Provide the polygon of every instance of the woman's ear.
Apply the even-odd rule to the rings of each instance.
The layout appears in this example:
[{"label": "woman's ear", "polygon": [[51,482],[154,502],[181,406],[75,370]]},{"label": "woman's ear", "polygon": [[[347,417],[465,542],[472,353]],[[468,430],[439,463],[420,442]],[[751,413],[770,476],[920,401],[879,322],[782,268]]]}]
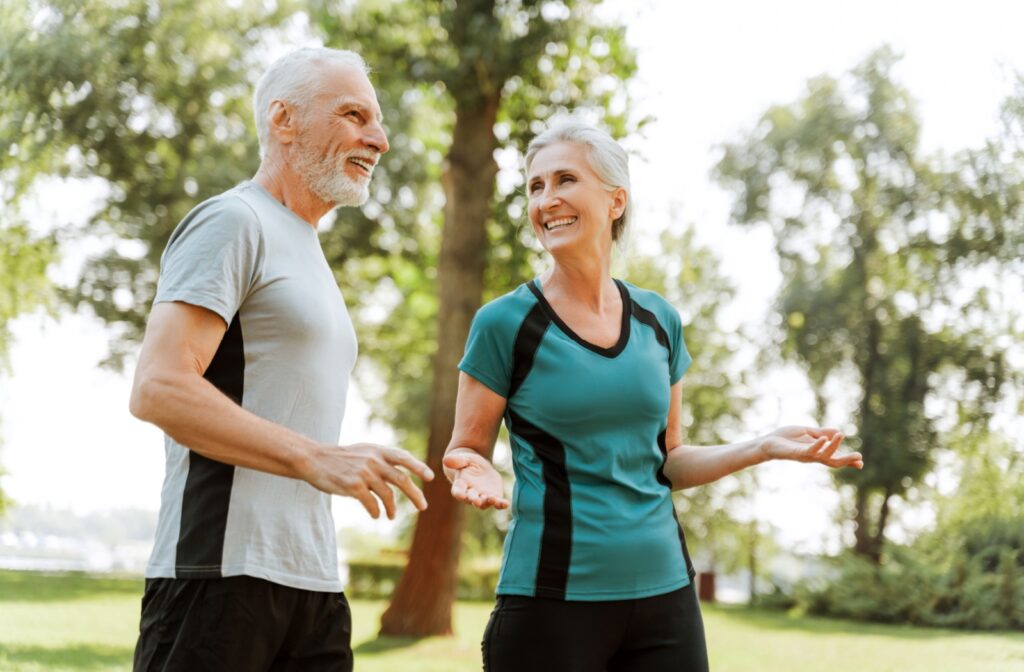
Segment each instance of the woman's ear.
[{"label": "woman's ear", "polygon": [[612,198],[609,213],[612,221],[616,220],[622,216],[626,208],[628,201],[628,192],[623,188],[620,187],[613,190],[611,193]]}]

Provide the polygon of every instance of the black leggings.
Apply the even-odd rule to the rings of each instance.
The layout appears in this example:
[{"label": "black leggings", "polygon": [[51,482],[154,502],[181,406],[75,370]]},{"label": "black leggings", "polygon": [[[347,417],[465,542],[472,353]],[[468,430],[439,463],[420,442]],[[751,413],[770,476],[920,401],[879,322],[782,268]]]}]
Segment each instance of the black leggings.
[{"label": "black leggings", "polygon": [[694,587],[690,585],[667,594],[647,598],[598,602],[568,601],[500,594],[485,631],[482,646],[485,672],[542,672],[548,670],[569,672],[708,672],[708,663],[702,618]]}]

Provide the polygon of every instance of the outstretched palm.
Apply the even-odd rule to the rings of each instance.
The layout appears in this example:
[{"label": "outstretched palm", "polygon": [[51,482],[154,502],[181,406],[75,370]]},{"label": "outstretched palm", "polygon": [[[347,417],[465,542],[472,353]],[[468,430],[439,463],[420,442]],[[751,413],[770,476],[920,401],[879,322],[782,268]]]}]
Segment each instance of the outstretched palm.
[{"label": "outstretched palm", "polygon": [[797,426],[788,426],[777,429],[763,438],[763,449],[769,458],[821,463],[834,468],[851,466],[859,469],[863,468],[863,458],[860,453],[854,452],[836,455],[837,451],[845,436],[837,430]]},{"label": "outstretched palm", "polygon": [[484,509],[492,507],[499,509],[509,508],[509,501],[503,497],[504,485],[501,475],[486,458],[471,449],[455,449],[445,456],[443,463],[446,468],[457,471],[451,489],[453,497],[459,501]]}]

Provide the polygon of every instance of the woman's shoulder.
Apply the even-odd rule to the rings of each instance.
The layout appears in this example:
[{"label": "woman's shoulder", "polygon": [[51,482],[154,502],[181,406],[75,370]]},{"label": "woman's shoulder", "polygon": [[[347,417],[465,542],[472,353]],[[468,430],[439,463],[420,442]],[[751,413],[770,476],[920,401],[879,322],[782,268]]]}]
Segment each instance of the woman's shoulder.
[{"label": "woman's shoulder", "polygon": [[634,284],[624,280],[619,280],[626,288],[631,300],[647,311],[655,313],[659,317],[679,321],[679,314],[677,308],[660,294],[653,290],[642,288]]},{"label": "woman's shoulder", "polygon": [[475,325],[482,327],[517,327],[529,313],[537,303],[537,299],[529,289],[526,282],[515,289],[486,303],[478,310],[474,319]]}]

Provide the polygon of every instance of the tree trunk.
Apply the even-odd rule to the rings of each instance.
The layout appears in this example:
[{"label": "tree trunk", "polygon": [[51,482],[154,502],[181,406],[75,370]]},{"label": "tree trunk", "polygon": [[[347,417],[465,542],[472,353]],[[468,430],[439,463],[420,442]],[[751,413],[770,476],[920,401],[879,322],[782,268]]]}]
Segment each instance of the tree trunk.
[{"label": "tree trunk", "polygon": [[709,604],[716,602],[716,573],[712,570],[704,572],[699,572],[697,576],[698,598],[701,603]]},{"label": "tree trunk", "polygon": [[869,502],[868,492],[862,488],[858,488],[856,498],[856,509],[854,513],[855,527],[855,543],[854,550],[856,554],[870,560],[875,564],[880,564],[881,550],[884,544],[884,530],[889,510],[888,503],[891,496],[886,492],[882,502],[877,525],[873,529],[870,523]]},{"label": "tree trunk", "polygon": [[854,550],[856,554],[865,557],[871,556],[872,539],[868,523],[867,500],[867,490],[863,488],[857,488],[855,498],[854,523],[855,521],[855,543]]},{"label": "tree trunk", "polygon": [[757,564],[757,548],[758,534],[756,521],[751,521],[749,528],[748,560],[749,582],[749,596],[748,603],[751,607],[756,604],[757,596],[756,590]]},{"label": "tree trunk", "polygon": [[880,507],[878,522],[873,538],[873,558],[876,564],[880,563],[881,553],[884,543],[884,533],[887,523],[890,510],[889,504],[892,496],[888,488],[884,493],[884,497]]},{"label": "tree trunk", "polygon": [[485,264],[486,232],[497,167],[492,155],[497,143],[493,131],[501,95],[497,93],[472,106],[457,104],[455,129],[444,178],[446,201],[439,270],[438,346],[434,361],[427,462],[437,477],[423,489],[430,507],[418,517],[407,566],[381,622],[381,635],[416,637],[452,634],[451,613],[455,597],[464,506],[451,498],[449,485],[442,472],[442,458],[452,433],[458,381],[457,365],[462,355],[471,320],[482,302]]}]

